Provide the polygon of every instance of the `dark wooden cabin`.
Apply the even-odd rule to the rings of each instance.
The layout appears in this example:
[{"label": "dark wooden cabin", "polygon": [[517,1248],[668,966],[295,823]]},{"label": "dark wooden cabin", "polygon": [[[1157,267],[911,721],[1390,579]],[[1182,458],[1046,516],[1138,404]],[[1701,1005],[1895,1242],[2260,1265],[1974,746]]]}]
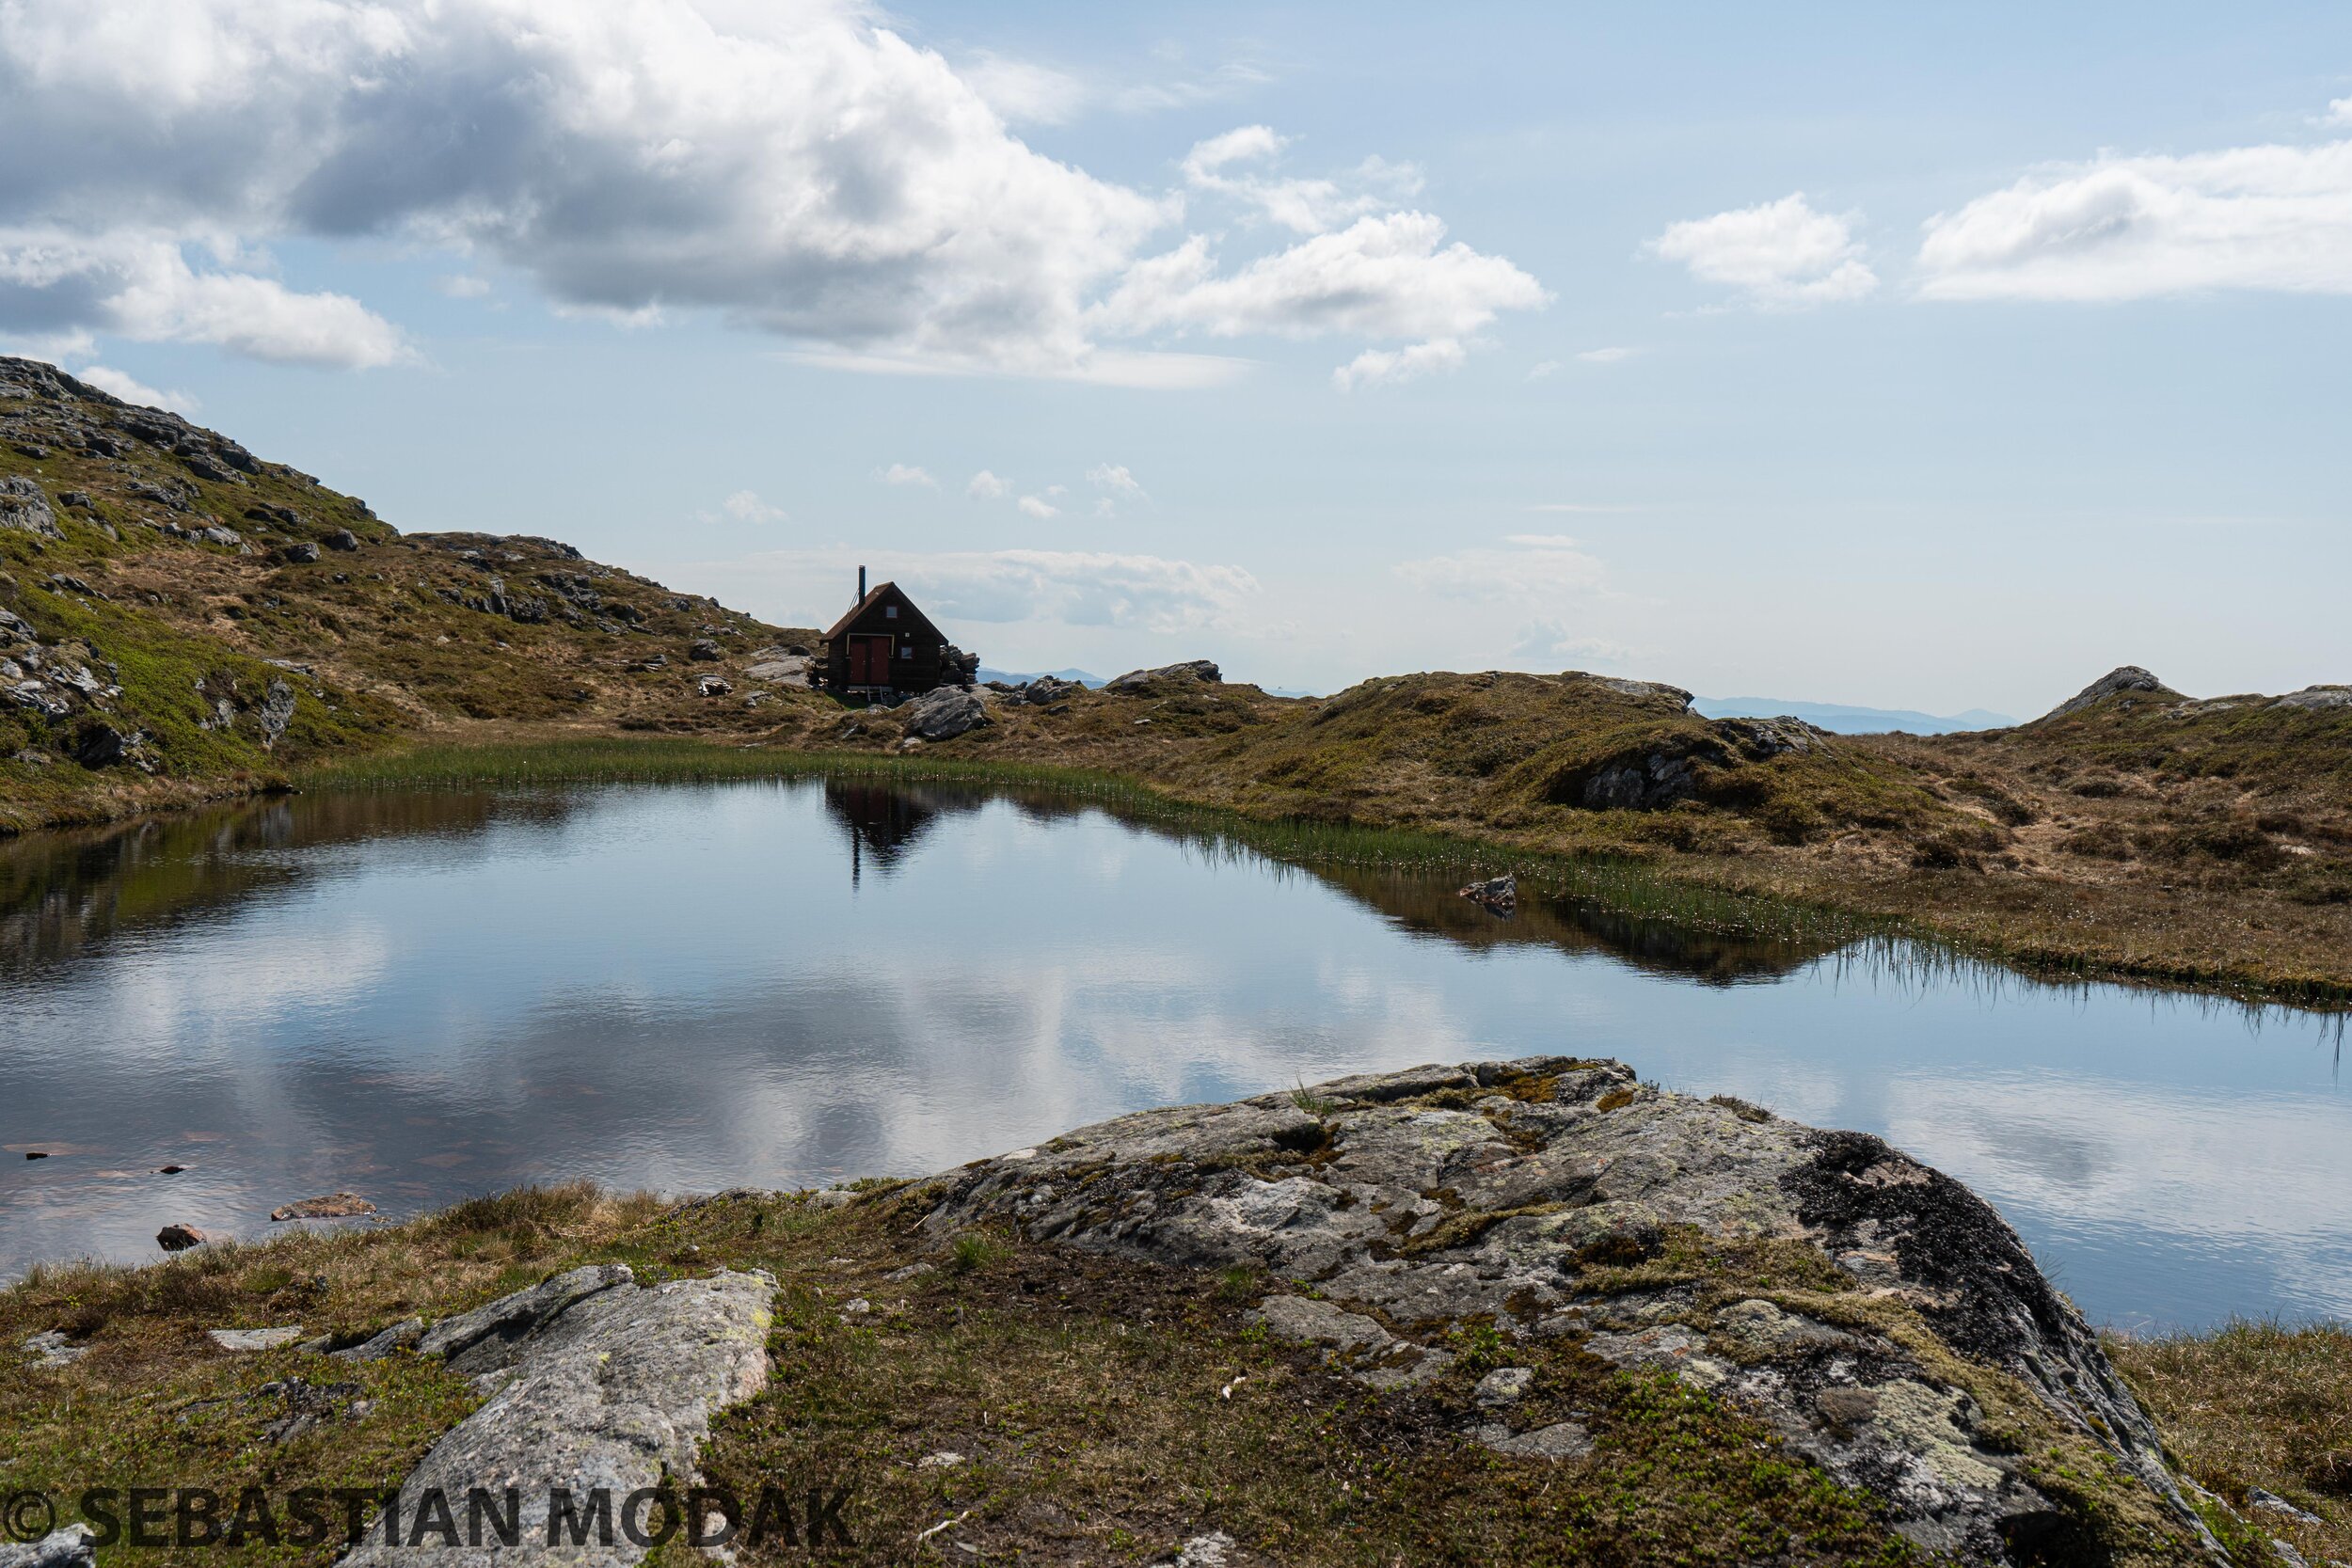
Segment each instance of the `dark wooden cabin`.
[{"label": "dark wooden cabin", "polygon": [[966,673],[953,658],[954,651],[945,636],[894,582],[884,581],[866,591],[864,568],[860,569],[860,595],[855,605],[825,633],[825,685],[843,696],[909,696],[966,680]]}]

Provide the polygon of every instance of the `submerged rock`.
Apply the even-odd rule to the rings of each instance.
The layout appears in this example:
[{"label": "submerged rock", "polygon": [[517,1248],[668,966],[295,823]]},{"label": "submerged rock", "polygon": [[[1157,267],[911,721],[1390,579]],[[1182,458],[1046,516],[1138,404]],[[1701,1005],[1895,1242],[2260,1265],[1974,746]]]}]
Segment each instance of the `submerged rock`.
[{"label": "submerged rock", "polygon": [[295,1220],[348,1217],[374,1213],[377,1208],[372,1202],[357,1195],[346,1192],[338,1193],[299,1200],[273,1211],[269,1217],[273,1223]]},{"label": "submerged rock", "polygon": [[1502,876],[1469,884],[1459,890],[1459,895],[1497,913],[1507,915],[1517,911],[1516,873],[1507,873]]},{"label": "submerged rock", "polygon": [[[2008,1224],[1965,1188],[1866,1133],[1826,1132],[1647,1087],[1618,1062],[1538,1058],[1342,1079],[1303,1092],[1132,1115],[936,1179],[923,1228],[942,1238],[985,1223],[1009,1224],[1030,1238],[1188,1266],[1256,1265],[1315,1292],[1268,1295],[1256,1311],[1277,1336],[1324,1346],[1341,1368],[1372,1388],[1406,1389],[1445,1371],[1463,1324],[1492,1325],[1506,1344],[1562,1339],[1618,1367],[1663,1370],[1749,1411],[1839,1481],[1880,1498],[1895,1527],[1926,1549],[1990,1562],[2026,1560],[2079,1529],[2090,1511],[2047,1457],[2116,1478],[2097,1508],[2122,1507],[2187,1543],[2203,1537],[2164,1465],[2157,1433],[2074,1308],[2051,1288]],[[1498,1374],[1479,1386],[1486,1417],[1468,1435],[1503,1452],[1569,1463],[1591,1448],[1575,1422],[1519,1433],[1500,1418],[1515,1379]],[[1759,1250],[1782,1258],[1772,1286],[1752,1277]]]}]

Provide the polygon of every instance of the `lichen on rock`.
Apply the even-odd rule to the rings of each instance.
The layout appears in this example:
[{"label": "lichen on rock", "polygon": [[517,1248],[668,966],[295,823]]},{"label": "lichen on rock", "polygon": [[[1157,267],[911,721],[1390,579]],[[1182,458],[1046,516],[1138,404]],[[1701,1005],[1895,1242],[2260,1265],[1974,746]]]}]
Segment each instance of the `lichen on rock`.
[{"label": "lichen on rock", "polygon": [[[1293,1286],[1260,1302],[1256,1319],[1277,1336],[1313,1346],[1371,1388],[1407,1391],[1449,1368],[1467,1329],[1505,1346],[1558,1341],[1629,1371],[1675,1377],[1757,1418],[1794,1453],[1880,1502],[1893,1527],[1926,1549],[1983,1562],[2048,1560],[2068,1543],[2122,1529],[2194,1555],[2210,1542],[2165,1467],[2157,1433],[2075,1309],[2050,1286],[1999,1214],[1960,1184],[1866,1134],[1830,1132],[1649,1087],[1614,1061],[1538,1058],[1345,1078],[1292,1093],[1129,1115],[935,1180],[922,1227],[938,1238],[995,1222],[1033,1239],[1192,1266],[1254,1266]],[[1504,1399],[1477,1396],[1489,1414],[1465,1434],[1501,1452],[1573,1463],[1592,1447],[1581,1427],[1518,1432]]]}]

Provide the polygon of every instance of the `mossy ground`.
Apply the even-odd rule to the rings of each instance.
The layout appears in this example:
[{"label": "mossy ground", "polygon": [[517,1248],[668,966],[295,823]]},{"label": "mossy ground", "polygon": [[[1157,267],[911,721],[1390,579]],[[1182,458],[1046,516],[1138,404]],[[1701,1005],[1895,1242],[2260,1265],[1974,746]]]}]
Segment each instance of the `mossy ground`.
[{"label": "mossy ground", "polygon": [[[753,1496],[763,1482],[849,1488],[841,1561],[910,1561],[918,1531],[956,1519],[931,1544],[982,1561],[1150,1562],[1212,1528],[1283,1563],[1899,1562],[1917,1555],[1880,1526],[1867,1499],[1836,1485],[1733,1410],[1672,1380],[1620,1372],[1565,1347],[1538,1353],[1527,1419],[1578,1418],[1596,1434],[1597,1457],[1565,1464],[1498,1456],[1463,1439],[1479,1358],[1419,1394],[1375,1396],[1246,1323],[1263,1279],[1130,1263],[985,1236],[919,1254],[909,1240],[906,1199],[888,1191],[844,1211],[785,1196],[739,1196],[672,1209],[574,1188],[487,1198],[416,1223],[202,1250],[145,1269],[46,1269],[0,1295],[0,1339],[62,1327],[91,1353],[63,1371],[16,1370],[0,1387],[0,1487],[72,1495],[97,1485],[390,1486],[473,1399],[465,1383],[409,1356],[353,1370],[287,1351],[235,1356],[211,1348],[202,1328],[294,1323],[350,1340],[408,1314],[457,1311],[583,1260],[624,1259],[649,1280],[730,1264],[769,1268],[782,1280],[768,1393],[723,1418],[705,1461],[712,1479]],[[360,1382],[375,1411],[273,1448],[261,1433],[277,1407],[258,1390],[290,1375]],[[123,1546],[106,1560],[212,1561],[217,1550]],[[331,1546],[255,1548],[270,1562],[327,1562]],[[934,1266],[913,1279],[890,1276],[917,1257]],[[751,1560],[805,1560],[771,1544]]]}]

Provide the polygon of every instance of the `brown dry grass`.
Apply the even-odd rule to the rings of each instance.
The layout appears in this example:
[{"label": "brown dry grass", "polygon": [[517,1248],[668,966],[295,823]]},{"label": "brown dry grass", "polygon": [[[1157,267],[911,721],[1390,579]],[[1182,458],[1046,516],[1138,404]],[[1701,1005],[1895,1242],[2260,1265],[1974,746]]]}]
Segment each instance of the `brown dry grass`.
[{"label": "brown dry grass", "polygon": [[[2201,1484],[2229,1500],[2250,1525],[2288,1541],[2312,1562],[2352,1559],[2352,1325],[2322,1324],[2292,1328],[2273,1323],[2239,1323],[2209,1335],[2112,1340],[2107,1352],[2161,1425],[2177,1462]],[[2321,1519],[2315,1526],[2249,1503],[2249,1493],[2258,1487]]]}]

